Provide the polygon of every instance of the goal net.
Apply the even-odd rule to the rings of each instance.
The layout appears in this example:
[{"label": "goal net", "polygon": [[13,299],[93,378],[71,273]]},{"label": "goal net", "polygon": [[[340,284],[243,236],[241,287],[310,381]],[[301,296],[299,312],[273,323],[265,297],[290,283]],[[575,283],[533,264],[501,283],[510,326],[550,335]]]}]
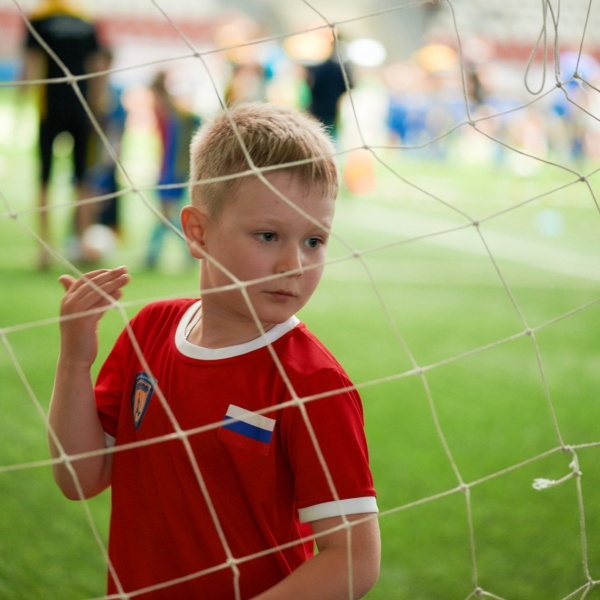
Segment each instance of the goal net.
[{"label": "goal net", "polygon": [[[78,277],[83,270],[67,242],[72,229],[74,206],[100,208],[118,204],[118,222],[87,229],[98,266],[128,265],[133,277],[124,297],[101,321],[99,365],[126,322],[151,300],[198,295],[197,269],[188,260],[176,220],[161,209],[160,194],[186,185],[160,182],[160,143],[150,97],[157,73],[165,72],[168,90],[190,114],[207,121],[231,101],[262,100],[310,110],[315,68],[330,54],[341,80],[332,124],[342,186],[323,281],[300,316],[344,365],[362,398],[382,536],[381,576],[368,598],[530,598],[559,600],[600,598],[600,368],[600,167],[600,4],[591,0],[451,0],[403,2],[292,0],[286,3],[162,1],[88,3],[104,43],[111,49],[110,62],[90,75],[74,76],[62,65],[64,79],[76,88],[97,82],[118,94],[122,129],[115,135],[80,92],[99,155],[114,166],[115,186],[78,199],[71,180],[72,139],[61,135],[53,145],[54,163],[46,206],[39,206],[36,91],[53,82],[21,79],[23,42],[36,1],[0,0],[0,303],[2,442],[0,473],[1,596],[7,598],[105,598],[109,494],[74,504],[63,499],[52,480],[45,427],[57,355],[60,291],[55,279],[62,271]],[[151,231],[161,239],[155,264],[148,265]],[[47,270],[36,271],[40,247],[50,259]],[[40,235],[40,215],[49,218],[50,236]],[[144,598],[143,590],[115,597]]]}]

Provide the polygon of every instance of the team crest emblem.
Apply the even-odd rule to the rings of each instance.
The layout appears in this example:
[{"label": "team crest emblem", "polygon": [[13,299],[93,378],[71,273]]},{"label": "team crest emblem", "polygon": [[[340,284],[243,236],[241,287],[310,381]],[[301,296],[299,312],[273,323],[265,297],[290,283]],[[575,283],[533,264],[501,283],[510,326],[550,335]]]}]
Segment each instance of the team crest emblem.
[{"label": "team crest emblem", "polygon": [[136,376],[131,399],[131,406],[135,429],[137,430],[142,421],[149,404],[154,391],[155,381],[144,372],[140,372]]}]

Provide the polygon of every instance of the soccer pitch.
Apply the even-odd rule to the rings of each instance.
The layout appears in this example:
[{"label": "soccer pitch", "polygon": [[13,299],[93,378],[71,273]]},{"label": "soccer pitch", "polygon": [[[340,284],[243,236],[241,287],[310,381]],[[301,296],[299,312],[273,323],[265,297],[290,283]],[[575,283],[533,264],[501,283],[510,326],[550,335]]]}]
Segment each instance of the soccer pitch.
[{"label": "soccer pitch", "polygon": [[[491,166],[409,160],[392,151],[381,155],[394,171],[379,165],[376,190],[365,196],[340,195],[329,260],[321,286],[301,316],[344,365],[362,395],[373,470],[379,499],[383,554],[381,578],[368,599],[448,600],[467,598],[478,588],[499,598],[549,600],[582,597],[587,583],[600,580],[600,368],[600,214],[589,189],[571,173],[545,164],[523,175],[506,164]],[[0,221],[1,438],[0,461],[0,597],[9,599],[94,598],[104,595],[105,563],[101,548],[106,542],[109,505],[108,493],[83,504],[65,501],[51,480],[44,423],[58,351],[58,307],[62,291],[55,278],[66,269],[58,264],[45,274],[35,271],[35,244],[26,228],[35,226],[35,163],[32,147],[1,145],[0,194],[18,219],[3,206]],[[165,266],[155,273],[141,269],[152,215],[132,194],[123,199],[125,235],[109,266],[126,263],[134,276],[123,298],[129,317],[150,299],[196,294],[198,269],[183,262],[178,239],[166,247]],[[100,324],[101,357],[105,356],[123,325],[120,314],[111,311]],[[54,211],[57,240],[63,234],[71,212],[65,207]],[[53,197],[55,206],[68,197],[67,180],[59,173]],[[539,478],[564,482],[539,491],[533,482]],[[131,140],[128,156],[135,157],[143,142]],[[597,198],[600,191],[597,174],[588,181]],[[584,598],[600,598],[600,590],[595,586]]]}]

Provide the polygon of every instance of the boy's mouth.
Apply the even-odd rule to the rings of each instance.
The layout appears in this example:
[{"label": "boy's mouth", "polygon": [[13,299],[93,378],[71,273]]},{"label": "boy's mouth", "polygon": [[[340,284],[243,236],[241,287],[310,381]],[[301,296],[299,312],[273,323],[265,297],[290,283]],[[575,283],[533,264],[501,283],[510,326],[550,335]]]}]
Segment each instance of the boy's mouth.
[{"label": "boy's mouth", "polygon": [[295,296],[297,295],[290,291],[286,290],[272,290],[265,292],[272,297],[281,299],[292,298],[297,297]]}]

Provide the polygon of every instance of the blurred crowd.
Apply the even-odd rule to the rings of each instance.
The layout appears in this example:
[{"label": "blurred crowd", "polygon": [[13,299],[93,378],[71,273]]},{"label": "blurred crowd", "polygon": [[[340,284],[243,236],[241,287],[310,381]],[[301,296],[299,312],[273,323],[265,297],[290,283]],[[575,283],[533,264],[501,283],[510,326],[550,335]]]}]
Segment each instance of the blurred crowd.
[{"label": "blurred crowd", "polygon": [[[77,203],[86,210],[74,219],[70,259],[95,262],[102,244],[86,243],[85,231],[121,233],[118,188],[124,184],[118,165],[123,137],[128,130],[151,129],[159,147],[155,168],[157,225],[149,236],[145,262],[148,269],[159,266],[165,236],[177,229],[180,206],[186,201],[187,147],[195,129],[224,106],[246,101],[267,101],[289,104],[310,112],[327,126],[341,151],[353,150],[342,155],[344,183],[349,193],[362,193],[374,187],[373,157],[366,149],[393,148],[409,159],[502,163],[523,155],[560,162],[582,164],[586,157],[600,158],[599,94],[589,92],[600,87],[600,67],[592,57],[565,52],[558,57],[559,86],[551,65],[534,64],[525,74],[495,55],[493,45],[480,39],[463,40],[461,55],[451,44],[429,39],[415,54],[401,61],[390,61],[383,46],[374,40],[346,40],[328,28],[309,28],[304,34],[271,41],[259,24],[239,13],[215,30],[212,46],[222,51],[207,53],[203,61],[161,61],[138,76],[121,67],[123,49],[103,46],[91,21],[68,0],[43,0],[31,17],[34,25],[52,48],[54,42],[43,23],[63,24],[62,41],[71,34],[78,61],[70,62],[68,50],[53,48],[74,75],[101,74],[79,84],[101,133],[92,127],[85,128],[89,141],[74,162],[78,200],[101,197],[101,201]],[[64,130],[72,133],[72,121],[56,122],[64,110],[40,105],[42,152],[40,207],[46,207],[46,188],[49,178],[48,138]],[[24,45],[26,78],[40,77],[41,55],[52,65],[40,41],[29,31]],[[50,243],[46,210],[41,210],[40,237]],[[48,266],[48,256],[42,247],[40,268]],[[55,70],[54,78],[65,74]],[[48,121],[54,122],[48,135]]]}]

